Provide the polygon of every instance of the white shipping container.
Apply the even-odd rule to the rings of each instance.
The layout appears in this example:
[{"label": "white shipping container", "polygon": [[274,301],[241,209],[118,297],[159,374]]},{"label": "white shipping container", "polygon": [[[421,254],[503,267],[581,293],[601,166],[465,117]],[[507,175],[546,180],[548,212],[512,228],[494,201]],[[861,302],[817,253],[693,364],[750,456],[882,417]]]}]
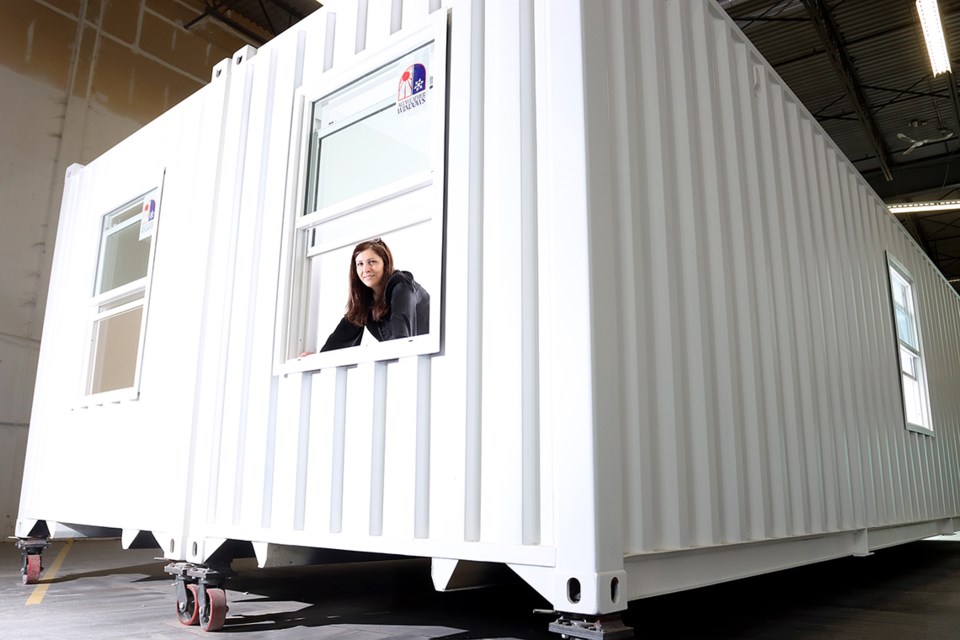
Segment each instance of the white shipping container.
[{"label": "white shipping container", "polygon": [[[465,586],[477,566],[508,565],[570,620],[615,614],[635,599],[882,548],[958,529],[960,330],[957,295],[783,82],[712,0],[452,2],[407,0],[391,3],[331,2],[260,49],[247,48],[215,68],[210,85],[86,167],[72,167],[67,178],[42,344],[17,533],[24,541],[121,532],[125,547],[155,540],[180,577],[179,599],[199,599],[204,629],[223,624],[219,567],[251,546],[262,567],[316,559],[316,549],[431,557],[437,589]],[[429,333],[315,354],[342,314],[353,245],[378,235],[431,295]],[[602,631],[559,625],[568,635],[617,634],[610,622]]]}]

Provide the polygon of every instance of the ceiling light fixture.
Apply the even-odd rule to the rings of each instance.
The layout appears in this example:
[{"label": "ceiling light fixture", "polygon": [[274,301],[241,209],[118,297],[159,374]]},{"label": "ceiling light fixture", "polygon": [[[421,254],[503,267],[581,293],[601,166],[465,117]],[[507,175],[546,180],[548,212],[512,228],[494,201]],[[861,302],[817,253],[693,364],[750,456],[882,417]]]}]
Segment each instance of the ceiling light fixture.
[{"label": "ceiling light fixture", "polygon": [[909,203],[893,205],[888,205],[888,210],[892,213],[913,213],[924,212],[941,211],[960,210],[960,200],[946,200],[941,201]]},{"label": "ceiling light fixture", "polygon": [[941,23],[937,0],[917,0],[916,4],[934,76],[951,71],[951,67]]}]

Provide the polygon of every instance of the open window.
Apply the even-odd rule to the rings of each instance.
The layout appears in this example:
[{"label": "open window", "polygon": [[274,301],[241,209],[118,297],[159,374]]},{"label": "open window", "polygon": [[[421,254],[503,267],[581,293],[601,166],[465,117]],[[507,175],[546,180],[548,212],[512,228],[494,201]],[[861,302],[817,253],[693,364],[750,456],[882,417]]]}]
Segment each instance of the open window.
[{"label": "open window", "polygon": [[[446,96],[446,16],[439,16],[430,27],[366,56],[352,69],[328,74],[314,86],[305,86],[298,97],[300,116],[292,147],[299,150],[292,173],[297,198],[288,211],[287,263],[289,267],[287,297],[279,306],[286,313],[279,324],[285,330],[280,339],[281,367],[286,370],[302,370],[437,352],[440,347],[440,321],[443,244]],[[344,318],[354,270],[353,251],[358,243],[377,238],[391,250],[395,270],[408,272],[430,300],[417,330],[390,335],[366,328],[356,344],[321,352],[326,340]]]},{"label": "open window", "polygon": [[137,397],[144,329],[156,224],[159,211],[160,189],[156,188],[103,215],[101,224],[99,249],[94,289],[91,301],[91,328],[85,394],[94,398],[111,400]]},{"label": "open window", "polygon": [[929,401],[928,384],[919,324],[915,281],[904,266],[888,255],[888,272],[895,329],[905,418],[907,428],[927,433],[932,432]]}]

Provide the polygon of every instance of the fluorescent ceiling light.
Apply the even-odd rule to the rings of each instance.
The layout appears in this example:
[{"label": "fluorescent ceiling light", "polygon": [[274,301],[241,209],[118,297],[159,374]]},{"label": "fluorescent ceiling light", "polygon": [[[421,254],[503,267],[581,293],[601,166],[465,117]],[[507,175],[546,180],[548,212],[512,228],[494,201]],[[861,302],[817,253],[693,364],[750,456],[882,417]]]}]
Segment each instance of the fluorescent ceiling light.
[{"label": "fluorescent ceiling light", "polygon": [[931,63],[934,76],[951,71],[951,67],[941,23],[937,0],[917,0],[916,5],[925,39],[927,48]]},{"label": "fluorescent ceiling light", "polygon": [[888,205],[888,210],[893,213],[913,213],[922,212],[941,211],[960,210],[960,200],[948,200],[946,201],[923,202],[892,205]]}]

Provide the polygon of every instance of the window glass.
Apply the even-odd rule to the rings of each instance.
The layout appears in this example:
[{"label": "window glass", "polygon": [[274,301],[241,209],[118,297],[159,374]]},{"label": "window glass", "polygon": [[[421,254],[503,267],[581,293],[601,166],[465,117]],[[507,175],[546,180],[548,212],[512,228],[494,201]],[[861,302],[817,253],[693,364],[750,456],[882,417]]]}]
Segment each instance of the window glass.
[{"label": "window glass", "polygon": [[912,318],[906,310],[900,307],[895,307],[895,313],[898,336],[902,341],[916,349],[917,347],[916,333],[913,324]]},{"label": "window glass", "polygon": [[310,213],[431,168],[431,151],[434,100],[427,97],[434,84],[430,63],[434,45],[430,43],[314,103],[312,142],[308,171],[308,194],[305,213]]},{"label": "window glass", "polygon": [[906,418],[909,424],[919,425],[923,425],[923,413],[921,409],[921,387],[918,380],[904,376],[904,397]]},{"label": "window glass", "polygon": [[895,304],[900,308],[905,309],[907,304],[907,284],[897,272],[896,270],[891,270],[892,286],[892,291]]},{"label": "window glass", "polygon": [[904,407],[904,416],[908,426],[928,430],[931,425],[926,375],[916,313],[915,290],[912,278],[906,270],[889,257],[889,280],[894,323],[898,347],[897,352],[899,364]]},{"label": "window glass", "polygon": [[99,281],[96,293],[102,293],[137,280],[146,276],[151,242],[149,238],[140,239],[140,219],[141,205],[139,201],[134,205],[119,212],[105,217],[100,256]]},{"label": "window glass", "polygon": [[898,338],[915,349],[919,348],[914,324],[911,287],[910,282],[893,267],[890,271],[892,297],[893,297],[896,326]]},{"label": "window glass", "polygon": [[917,364],[916,359],[910,350],[901,346],[900,353],[901,369],[903,373],[912,377],[913,378],[917,378]]},{"label": "window glass", "polygon": [[89,365],[87,371],[86,394],[96,394],[136,387],[140,354],[141,336],[147,292],[147,279],[156,220],[159,189],[154,189],[143,196],[103,216],[96,280],[92,310]]},{"label": "window glass", "polygon": [[135,378],[143,305],[102,319],[96,322],[95,333],[95,354],[91,382],[90,393],[99,393],[133,386]]},{"label": "window glass", "polygon": [[429,119],[425,111],[418,112],[408,121],[398,123],[393,104],[385,109],[371,115],[322,139],[320,146],[319,170],[316,208],[321,209],[378,187],[430,168],[429,137]]}]

